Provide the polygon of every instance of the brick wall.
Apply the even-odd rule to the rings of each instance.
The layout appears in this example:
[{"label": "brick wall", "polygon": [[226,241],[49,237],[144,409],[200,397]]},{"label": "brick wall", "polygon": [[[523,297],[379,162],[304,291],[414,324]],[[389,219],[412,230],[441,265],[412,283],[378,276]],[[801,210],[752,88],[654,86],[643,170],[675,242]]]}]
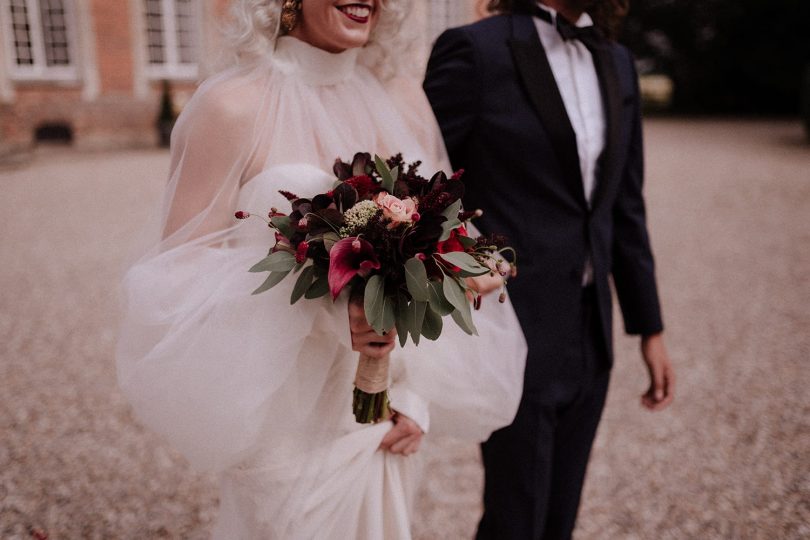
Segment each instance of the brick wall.
[{"label": "brick wall", "polygon": [[[155,123],[159,108],[161,87],[160,81],[147,80],[145,72],[146,42],[141,0],[74,0],[73,5],[82,7],[74,15],[81,18],[73,29],[87,29],[82,46],[73,51],[78,60],[81,75],[77,81],[50,82],[46,81],[24,82],[12,80],[6,70],[5,62],[0,61],[0,89],[11,87],[11,93],[0,94],[0,160],[5,155],[29,150],[37,144],[34,135],[37,127],[55,123],[67,125],[73,132],[73,145],[79,148],[151,147],[157,143]],[[213,57],[220,48],[219,26],[227,15],[228,0],[197,0],[202,7],[204,37],[201,58]],[[185,103],[197,84],[192,81],[174,81],[172,86],[176,104]],[[418,0],[415,18],[419,24],[426,26],[430,15],[427,1]],[[487,0],[474,0],[465,5],[469,11],[469,21],[480,15]]]}]

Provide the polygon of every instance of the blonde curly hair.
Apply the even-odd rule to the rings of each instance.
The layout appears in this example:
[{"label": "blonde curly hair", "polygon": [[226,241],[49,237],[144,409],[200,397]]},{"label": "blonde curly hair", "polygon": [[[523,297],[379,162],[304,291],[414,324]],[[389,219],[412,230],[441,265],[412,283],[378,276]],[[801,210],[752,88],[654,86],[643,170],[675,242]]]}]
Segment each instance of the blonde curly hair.
[{"label": "blonde curly hair", "polygon": [[[405,21],[410,11],[410,0],[380,0],[380,17],[368,43],[362,49],[359,60],[379,77],[385,79],[394,77],[415,45],[416,37],[406,31]],[[232,21],[225,31],[233,53],[239,62],[266,55],[273,50],[274,43],[280,34],[280,16],[284,0],[233,0],[230,10]]]}]

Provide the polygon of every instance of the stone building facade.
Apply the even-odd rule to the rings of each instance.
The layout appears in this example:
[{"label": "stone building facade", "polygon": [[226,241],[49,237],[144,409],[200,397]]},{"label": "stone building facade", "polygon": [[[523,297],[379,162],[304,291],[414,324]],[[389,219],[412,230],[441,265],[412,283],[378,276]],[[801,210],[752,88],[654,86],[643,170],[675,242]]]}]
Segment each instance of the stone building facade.
[{"label": "stone building facade", "polygon": [[[227,14],[228,0],[0,0],[0,157],[31,149],[42,141],[59,140],[84,149],[153,146],[159,141],[156,125],[165,80],[169,84],[175,109],[179,109],[190,96],[200,79],[209,73],[221,47],[220,27]],[[442,28],[471,21],[483,12],[484,0],[413,0],[414,20],[423,36],[424,50]]]}]

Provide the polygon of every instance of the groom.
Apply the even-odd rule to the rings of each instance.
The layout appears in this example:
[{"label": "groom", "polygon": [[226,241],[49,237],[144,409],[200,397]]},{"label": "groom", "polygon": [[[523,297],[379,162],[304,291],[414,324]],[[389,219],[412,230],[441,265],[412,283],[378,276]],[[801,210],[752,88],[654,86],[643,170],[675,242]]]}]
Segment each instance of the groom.
[{"label": "groom", "polygon": [[641,353],[650,375],[650,387],[641,402],[652,411],[666,407],[673,399],[674,375],[662,337],[662,323],[642,194],[643,154],[637,78],[630,52],[605,36],[610,20],[616,20],[624,0],[492,0],[489,6],[499,14],[466,27],[448,30],[436,42],[429,63],[424,87],[440,124],[453,167],[465,169],[465,207],[485,210],[477,224],[483,232],[506,234],[518,253],[519,276],[509,283],[510,296],[529,345],[522,402],[512,425],[494,433],[482,447],[485,475],[484,514],[478,528],[478,539],[563,539],[571,537],[590,451],[605,401],[612,361],[611,275],[619,298],[627,333],[641,335]]}]

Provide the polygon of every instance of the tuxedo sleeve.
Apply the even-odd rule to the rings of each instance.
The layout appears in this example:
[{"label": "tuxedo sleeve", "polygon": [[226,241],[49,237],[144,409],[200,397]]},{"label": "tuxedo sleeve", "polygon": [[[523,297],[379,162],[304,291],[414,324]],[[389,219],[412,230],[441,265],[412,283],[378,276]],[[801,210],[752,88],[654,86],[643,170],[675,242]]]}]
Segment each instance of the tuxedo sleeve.
[{"label": "tuxedo sleeve", "polygon": [[453,167],[458,168],[463,166],[463,153],[466,140],[475,122],[480,94],[478,56],[473,42],[465,29],[458,28],[445,31],[437,40],[434,46],[428,63],[424,88],[440,127]]},{"label": "tuxedo sleeve", "polygon": [[645,203],[643,197],[644,164],[643,159],[643,142],[638,81],[632,58],[628,52],[627,57],[635,83],[634,108],[631,138],[627,160],[621,181],[621,187],[613,211],[614,224],[612,273],[624,320],[626,333],[649,335],[662,331],[663,327],[654,269],[654,263],[646,221]]}]

